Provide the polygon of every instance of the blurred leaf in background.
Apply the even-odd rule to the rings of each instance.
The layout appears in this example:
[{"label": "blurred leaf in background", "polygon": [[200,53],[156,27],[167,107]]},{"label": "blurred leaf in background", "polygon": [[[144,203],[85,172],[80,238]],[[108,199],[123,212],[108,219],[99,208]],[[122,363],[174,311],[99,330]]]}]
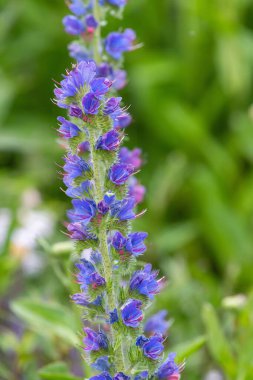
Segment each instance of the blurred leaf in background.
[{"label": "blurred leaf in background", "polygon": [[[129,129],[130,147],[139,146],[143,149],[146,164],[139,176],[148,189],[145,206],[149,209],[144,218],[136,221],[136,228],[149,231],[149,250],[147,260],[152,261],[168,278],[170,286],[158,297],[157,308],[167,308],[174,321],[168,339],[168,347],[177,349],[188,358],[184,377],[190,380],[211,378],[210,373],[218,373],[221,379],[234,377],[238,380],[249,380],[252,376],[249,356],[251,341],[246,339],[251,317],[250,311],[219,311],[223,298],[239,293],[246,294],[250,305],[252,284],[253,228],[253,92],[252,88],[253,58],[253,4],[251,0],[159,0],[130,1],[123,21],[112,21],[110,28],[129,26],[136,30],[139,40],[145,47],[128,55],[125,63],[129,73],[129,83],[122,95],[127,105],[131,105],[134,123]],[[0,367],[0,378],[11,380],[53,378],[51,374],[70,377],[83,375],[77,350],[72,350],[73,332],[64,340],[56,326],[47,320],[48,310],[58,305],[74,317],[80,312],[72,308],[69,299],[74,259],[71,249],[50,248],[50,245],[64,240],[61,230],[69,200],[60,189],[61,148],[57,145],[56,122],[57,111],[50,100],[53,95],[53,78],[59,80],[61,74],[71,63],[65,47],[70,40],[63,31],[61,19],[68,12],[63,0],[0,0],[0,177],[2,185],[0,189],[1,227],[0,238],[2,253],[0,257],[1,333],[0,355],[5,358]],[[20,233],[31,225],[31,211],[42,221],[41,211],[50,216],[41,228],[45,232],[51,222],[50,235],[33,234],[32,243],[20,238]],[[211,338],[213,329],[222,337],[220,351],[213,350]],[[238,365],[236,375],[223,364],[224,357],[230,360],[232,355]],[[36,271],[26,270],[34,257],[40,258]],[[50,336],[36,326],[50,323]],[[233,341],[229,336],[234,322],[234,330]],[[235,345],[243,345],[244,350],[237,350]],[[52,369],[53,361],[60,366]],[[34,203],[34,193],[39,200]],[[64,369],[61,363],[68,362]]]}]

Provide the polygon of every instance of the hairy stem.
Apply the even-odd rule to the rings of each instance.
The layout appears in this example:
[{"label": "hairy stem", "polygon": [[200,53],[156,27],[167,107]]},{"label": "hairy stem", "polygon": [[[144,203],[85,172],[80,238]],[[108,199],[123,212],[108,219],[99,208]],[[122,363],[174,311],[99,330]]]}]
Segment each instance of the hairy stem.
[{"label": "hairy stem", "polygon": [[[117,310],[117,291],[115,287],[115,281],[113,281],[113,270],[112,263],[108,247],[106,225],[102,223],[98,235],[100,243],[100,252],[102,256],[103,265],[104,271],[104,275],[107,286],[106,290],[107,294],[108,304],[109,311],[113,311],[116,307]],[[97,203],[103,199],[103,181],[105,173],[102,169],[99,164],[99,159],[96,154],[96,150],[94,149],[95,141],[95,131],[90,131],[90,150],[91,158],[93,163],[94,183],[95,198]],[[115,356],[115,366],[118,371],[125,371],[124,356],[124,347],[121,339],[120,345],[120,349]],[[116,342],[116,337],[117,333],[114,329],[112,324],[112,334],[114,345]]]}]

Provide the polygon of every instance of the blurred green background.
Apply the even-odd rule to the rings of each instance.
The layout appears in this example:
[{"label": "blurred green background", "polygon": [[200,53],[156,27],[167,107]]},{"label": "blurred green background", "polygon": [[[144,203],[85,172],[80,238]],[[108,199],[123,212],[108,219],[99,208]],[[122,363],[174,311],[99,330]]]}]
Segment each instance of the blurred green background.
[{"label": "blurred green background", "polygon": [[[143,218],[137,221],[135,227],[149,232],[149,249],[145,259],[151,261],[169,279],[169,286],[157,299],[154,309],[166,308],[174,321],[168,337],[168,348],[177,350],[187,361],[183,379],[226,380],[253,380],[253,295],[252,291],[253,223],[253,0],[129,0],[123,21],[112,21],[111,28],[131,27],[137,31],[138,41],[144,44],[143,48],[127,55],[125,65],[129,75],[129,84],[122,94],[126,104],[130,104],[134,122],[127,132],[129,136],[128,147],[140,146],[143,150],[146,163],[139,177],[148,190],[144,206],[148,211]],[[64,34],[61,18],[68,12],[63,0],[0,0],[0,180],[0,307],[0,380],[74,379],[83,372],[78,350],[74,348],[78,342],[76,331],[81,330],[80,313],[69,301],[69,294],[74,285],[71,276],[74,258],[69,253],[70,248],[61,245],[65,239],[62,233],[65,214],[70,202],[61,190],[60,170],[62,150],[57,144],[56,121],[59,110],[52,104],[53,88],[52,78],[59,80],[66,67],[71,65],[66,46],[72,39]]]}]

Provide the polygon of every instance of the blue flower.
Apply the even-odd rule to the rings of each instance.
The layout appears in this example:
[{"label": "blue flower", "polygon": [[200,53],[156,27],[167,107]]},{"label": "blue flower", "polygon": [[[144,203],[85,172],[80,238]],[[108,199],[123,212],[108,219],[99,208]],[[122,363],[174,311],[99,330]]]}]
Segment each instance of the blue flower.
[{"label": "blue flower", "polygon": [[108,356],[101,356],[90,366],[92,367],[99,371],[104,371],[108,372],[110,368],[110,365]]},{"label": "blue flower", "polygon": [[111,206],[111,207],[110,211],[112,216],[117,218],[122,221],[134,219],[136,215],[135,214],[133,210],[133,209],[135,205],[135,200],[132,198],[127,198],[119,201],[115,201]]},{"label": "blue flower", "polygon": [[104,200],[107,205],[110,206],[114,204],[115,202],[115,194],[111,192],[106,192],[104,196]]},{"label": "blue flower", "polygon": [[82,200],[78,199],[71,200],[74,207],[74,210],[70,210],[68,214],[69,218],[70,218],[71,222],[80,222],[86,225],[91,221],[91,219],[95,217],[97,209],[96,204],[93,200],[89,199]]},{"label": "blue flower", "polygon": [[72,35],[78,35],[84,32],[85,31],[85,27],[82,21],[80,20],[76,17],[72,15],[69,15],[63,18],[63,23],[66,32]]},{"label": "blue flower", "polygon": [[[168,357],[164,362],[158,369],[156,373],[159,380],[173,380],[170,376],[174,375],[178,375],[178,380],[179,378],[180,367],[176,364],[174,360],[176,356],[176,354],[174,353],[170,353],[168,356]],[[174,379],[175,380],[176,380],[176,378]]]},{"label": "blue flower", "polygon": [[102,257],[100,252],[96,250],[93,250],[90,256],[91,261],[95,264],[101,264],[102,262]]},{"label": "blue flower", "polygon": [[88,180],[84,181],[78,186],[72,185],[72,183],[71,178],[67,177],[67,180],[65,176],[64,181],[64,182],[68,188],[67,189],[65,192],[67,196],[72,197],[70,198],[75,198],[84,197],[82,196],[86,193],[88,194],[92,186],[92,183]]},{"label": "blue flower", "polygon": [[82,118],[83,114],[82,110],[76,105],[71,105],[69,108],[69,115],[73,117]]},{"label": "blue flower", "polygon": [[143,241],[147,236],[148,234],[144,232],[139,232],[131,233],[125,238],[120,232],[116,231],[113,237],[111,242],[113,247],[121,253],[127,252],[132,254],[137,257],[138,256],[143,253],[146,249],[146,247]]},{"label": "blue flower", "polygon": [[68,155],[64,158],[65,162],[65,164],[63,168],[67,174],[67,178],[66,183],[67,185],[72,182],[70,181],[82,175],[86,172],[90,171],[90,166],[80,157],[79,156],[68,153]]},{"label": "blue flower", "polygon": [[101,286],[105,286],[105,280],[96,270],[92,263],[85,259],[81,259],[81,263],[76,264],[76,266],[79,270],[79,271],[76,276],[77,277],[77,281],[80,285],[81,289],[85,290],[90,286],[94,289],[96,289]]},{"label": "blue flower", "polygon": [[129,125],[132,121],[132,118],[130,114],[124,111],[122,111],[119,107],[117,111],[109,116],[112,118],[115,130],[116,129],[123,129],[129,126]]},{"label": "blue flower", "polygon": [[99,202],[97,208],[99,213],[103,215],[104,215],[109,211],[109,207],[104,200],[103,200]]},{"label": "blue flower", "polygon": [[120,251],[120,253],[123,253],[124,249],[125,249],[126,239],[119,231],[116,231],[112,239],[112,246],[118,251]]},{"label": "blue flower", "polygon": [[147,338],[144,336],[139,336],[136,341],[136,345],[140,347],[141,347],[142,350],[144,355],[150,359],[155,360],[159,359],[159,358],[162,353],[164,349],[164,345],[162,344],[164,339],[163,339],[162,335],[158,334],[151,337],[152,338]]},{"label": "blue flower", "polygon": [[122,372],[118,372],[113,378],[113,380],[129,380],[132,378],[126,375]]},{"label": "blue flower", "polygon": [[99,137],[99,138],[96,143],[96,149],[109,151],[113,151],[117,149],[120,144],[121,141],[119,137],[119,133],[115,130],[110,130],[110,131],[103,135]]},{"label": "blue flower", "polygon": [[135,169],[139,169],[142,165],[143,161],[141,157],[141,153],[142,153],[141,149],[137,148],[130,150],[128,148],[124,147],[122,147],[119,152],[119,159],[121,163],[129,164],[133,166]]},{"label": "blue flower", "polygon": [[102,95],[106,94],[109,90],[110,86],[111,88],[112,83],[110,80],[104,77],[99,77],[101,78],[96,78],[90,83],[90,87],[92,92],[96,97],[100,97]]},{"label": "blue flower", "polygon": [[140,300],[133,299],[129,299],[121,308],[121,312],[123,323],[127,326],[134,328],[138,327],[143,318],[143,314],[141,309],[142,303]]},{"label": "blue flower", "polygon": [[66,108],[65,102],[67,98],[75,97],[78,92],[85,84],[89,84],[96,75],[96,66],[94,62],[90,61],[82,61],[77,64],[74,69],[67,73],[64,78],[60,83],[60,87],[56,87],[54,91],[56,98],[58,106],[61,107]]},{"label": "blue flower", "polygon": [[78,136],[80,129],[74,124],[67,120],[63,117],[59,116],[57,119],[60,123],[60,127],[58,130],[60,134],[60,136],[66,139],[72,138]]},{"label": "blue flower", "polygon": [[148,371],[143,371],[141,372],[136,375],[135,374],[134,380],[144,380],[148,378]]},{"label": "blue flower", "polygon": [[78,305],[85,307],[90,308],[94,307],[99,306],[102,304],[102,296],[100,295],[93,301],[89,301],[87,298],[87,294],[83,292],[81,293],[77,293],[71,296],[71,299]]},{"label": "blue flower", "polygon": [[143,270],[139,270],[134,273],[130,281],[130,285],[129,286],[131,291],[136,291],[143,295],[147,296],[148,298],[153,299],[154,295],[158,293],[160,291],[161,287],[160,281],[157,281],[156,278],[158,274],[158,271],[152,271],[152,267],[151,264],[147,264],[144,268]]},{"label": "blue flower", "polygon": [[98,113],[99,105],[100,107],[100,102],[94,94],[90,92],[91,93],[88,93],[83,97],[82,102],[83,107],[86,114],[90,114],[93,115]]},{"label": "blue flower", "polygon": [[146,239],[148,235],[146,232],[134,232],[136,233],[131,233],[128,235],[125,247],[126,251],[130,252],[132,254],[137,257],[138,256],[142,254],[146,251],[146,247],[144,243],[142,242]]},{"label": "blue flower", "polygon": [[126,29],[123,33],[113,32],[108,35],[105,41],[105,48],[108,54],[116,60],[118,60],[122,58],[122,54],[127,51],[129,51],[133,49],[133,42],[136,38],[135,32],[131,29]]},{"label": "blue flower", "polygon": [[86,11],[86,7],[84,5],[82,0],[71,0],[71,3],[68,5],[70,10],[76,15],[79,16],[85,15]]},{"label": "blue flower", "polygon": [[128,186],[129,196],[133,197],[135,199],[135,203],[136,205],[142,202],[144,198],[146,192],[146,188],[142,185],[139,182],[136,177],[131,177],[129,181]]},{"label": "blue flower", "polygon": [[114,6],[122,7],[126,5],[127,1],[128,0],[107,0],[108,3]]},{"label": "blue flower", "polygon": [[90,14],[86,16],[85,21],[87,29],[87,30],[89,33],[93,33],[96,28],[97,28],[98,24],[98,23],[95,18],[92,14]]},{"label": "blue flower", "polygon": [[109,318],[109,323],[112,324],[116,322],[118,322],[118,315],[116,307],[114,310],[109,312],[110,320]]},{"label": "blue flower", "polygon": [[89,233],[85,227],[79,222],[75,223],[69,223],[67,227],[69,234],[70,238],[74,239],[75,240],[84,240],[82,241],[89,240],[96,240],[96,237]]},{"label": "blue flower", "polygon": [[109,374],[108,372],[103,372],[100,374],[92,377],[88,380],[112,380],[112,378]]},{"label": "blue flower", "polygon": [[101,331],[97,332],[87,327],[88,328],[84,328],[84,331],[86,335],[83,340],[84,346],[85,344],[84,350],[89,351],[99,351],[100,349],[104,349],[104,350],[108,348],[108,341],[106,335]]},{"label": "blue flower", "polygon": [[163,335],[166,335],[166,333],[170,325],[170,323],[165,319],[167,315],[168,314],[166,310],[162,310],[160,311],[149,318],[145,324],[144,329],[145,333],[152,335],[156,333],[159,333]]},{"label": "blue flower", "polygon": [[79,42],[75,41],[68,45],[68,49],[69,51],[70,57],[74,58],[75,60],[79,62],[82,61],[87,61],[90,55],[89,51],[87,50],[85,46],[81,45]]},{"label": "blue flower", "polygon": [[108,174],[110,181],[117,185],[123,185],[133,173],[134,171],[134,167],[130,165],[126,164],[114,164],[110,169]]},{"label": "blue flower", "polygon": [[108,115],[113,113],[118,109],[120,102],[123,99],[120,97],[114,97],[110,98],[106,101],[105,106],[103,111],[105,115]]}]

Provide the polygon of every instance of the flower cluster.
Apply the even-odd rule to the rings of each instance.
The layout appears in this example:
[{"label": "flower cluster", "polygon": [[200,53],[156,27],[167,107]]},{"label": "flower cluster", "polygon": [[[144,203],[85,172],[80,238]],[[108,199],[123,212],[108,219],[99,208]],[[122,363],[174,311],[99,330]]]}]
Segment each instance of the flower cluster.
[{"label": "flower cluster", "polygon": [[158,271],[154,271],[149,263],[141,269],[136,259],[146,251],[147,232],[134,232],[131,228],[131,221],[144,214],[137,211],[137,206],[143,199],[146,190],[138,181],[136,176],[143,162],[140,149],[130,150],[122,146],[125,128],[131,123],[131,117],[122,104],[122,98],[115,92],[126,85],[126,74],[121,68],[123,53],[134,49],[135,34],[130,28],[122,32],[113,32],[101,39],[101,30],[107,10],[117,15],[126,4],[127,0],[68,0],[68,6],[72,13],[63,19],[65,30],[79,39],[70,44],[70,55],[77,61],[56,85],[54,91],[56,104],[67,112],[68,117],[58,116],[59,134],[67,151],[64,158],[63,179],[66,194],[72,199],[72,207],[68,212],[67,234],[75,243],[76,252],[82,256],[76,266],[76,279],[79,289],[72,297],[73,301],[83,308],[89,326],[84,327],[83,350],[88,357],[92,368],[98,372],[91,380],[135,380],[152,378],[172,380],[179,379],[182,367],[175,362],[175,354],[170,354],[163,363],[164,344],[170,323],[166,319],[167,311],[162,311],[146,319],[146,311],[153,299],[163,289],[165,282],[164,278],[158,279]]}]

